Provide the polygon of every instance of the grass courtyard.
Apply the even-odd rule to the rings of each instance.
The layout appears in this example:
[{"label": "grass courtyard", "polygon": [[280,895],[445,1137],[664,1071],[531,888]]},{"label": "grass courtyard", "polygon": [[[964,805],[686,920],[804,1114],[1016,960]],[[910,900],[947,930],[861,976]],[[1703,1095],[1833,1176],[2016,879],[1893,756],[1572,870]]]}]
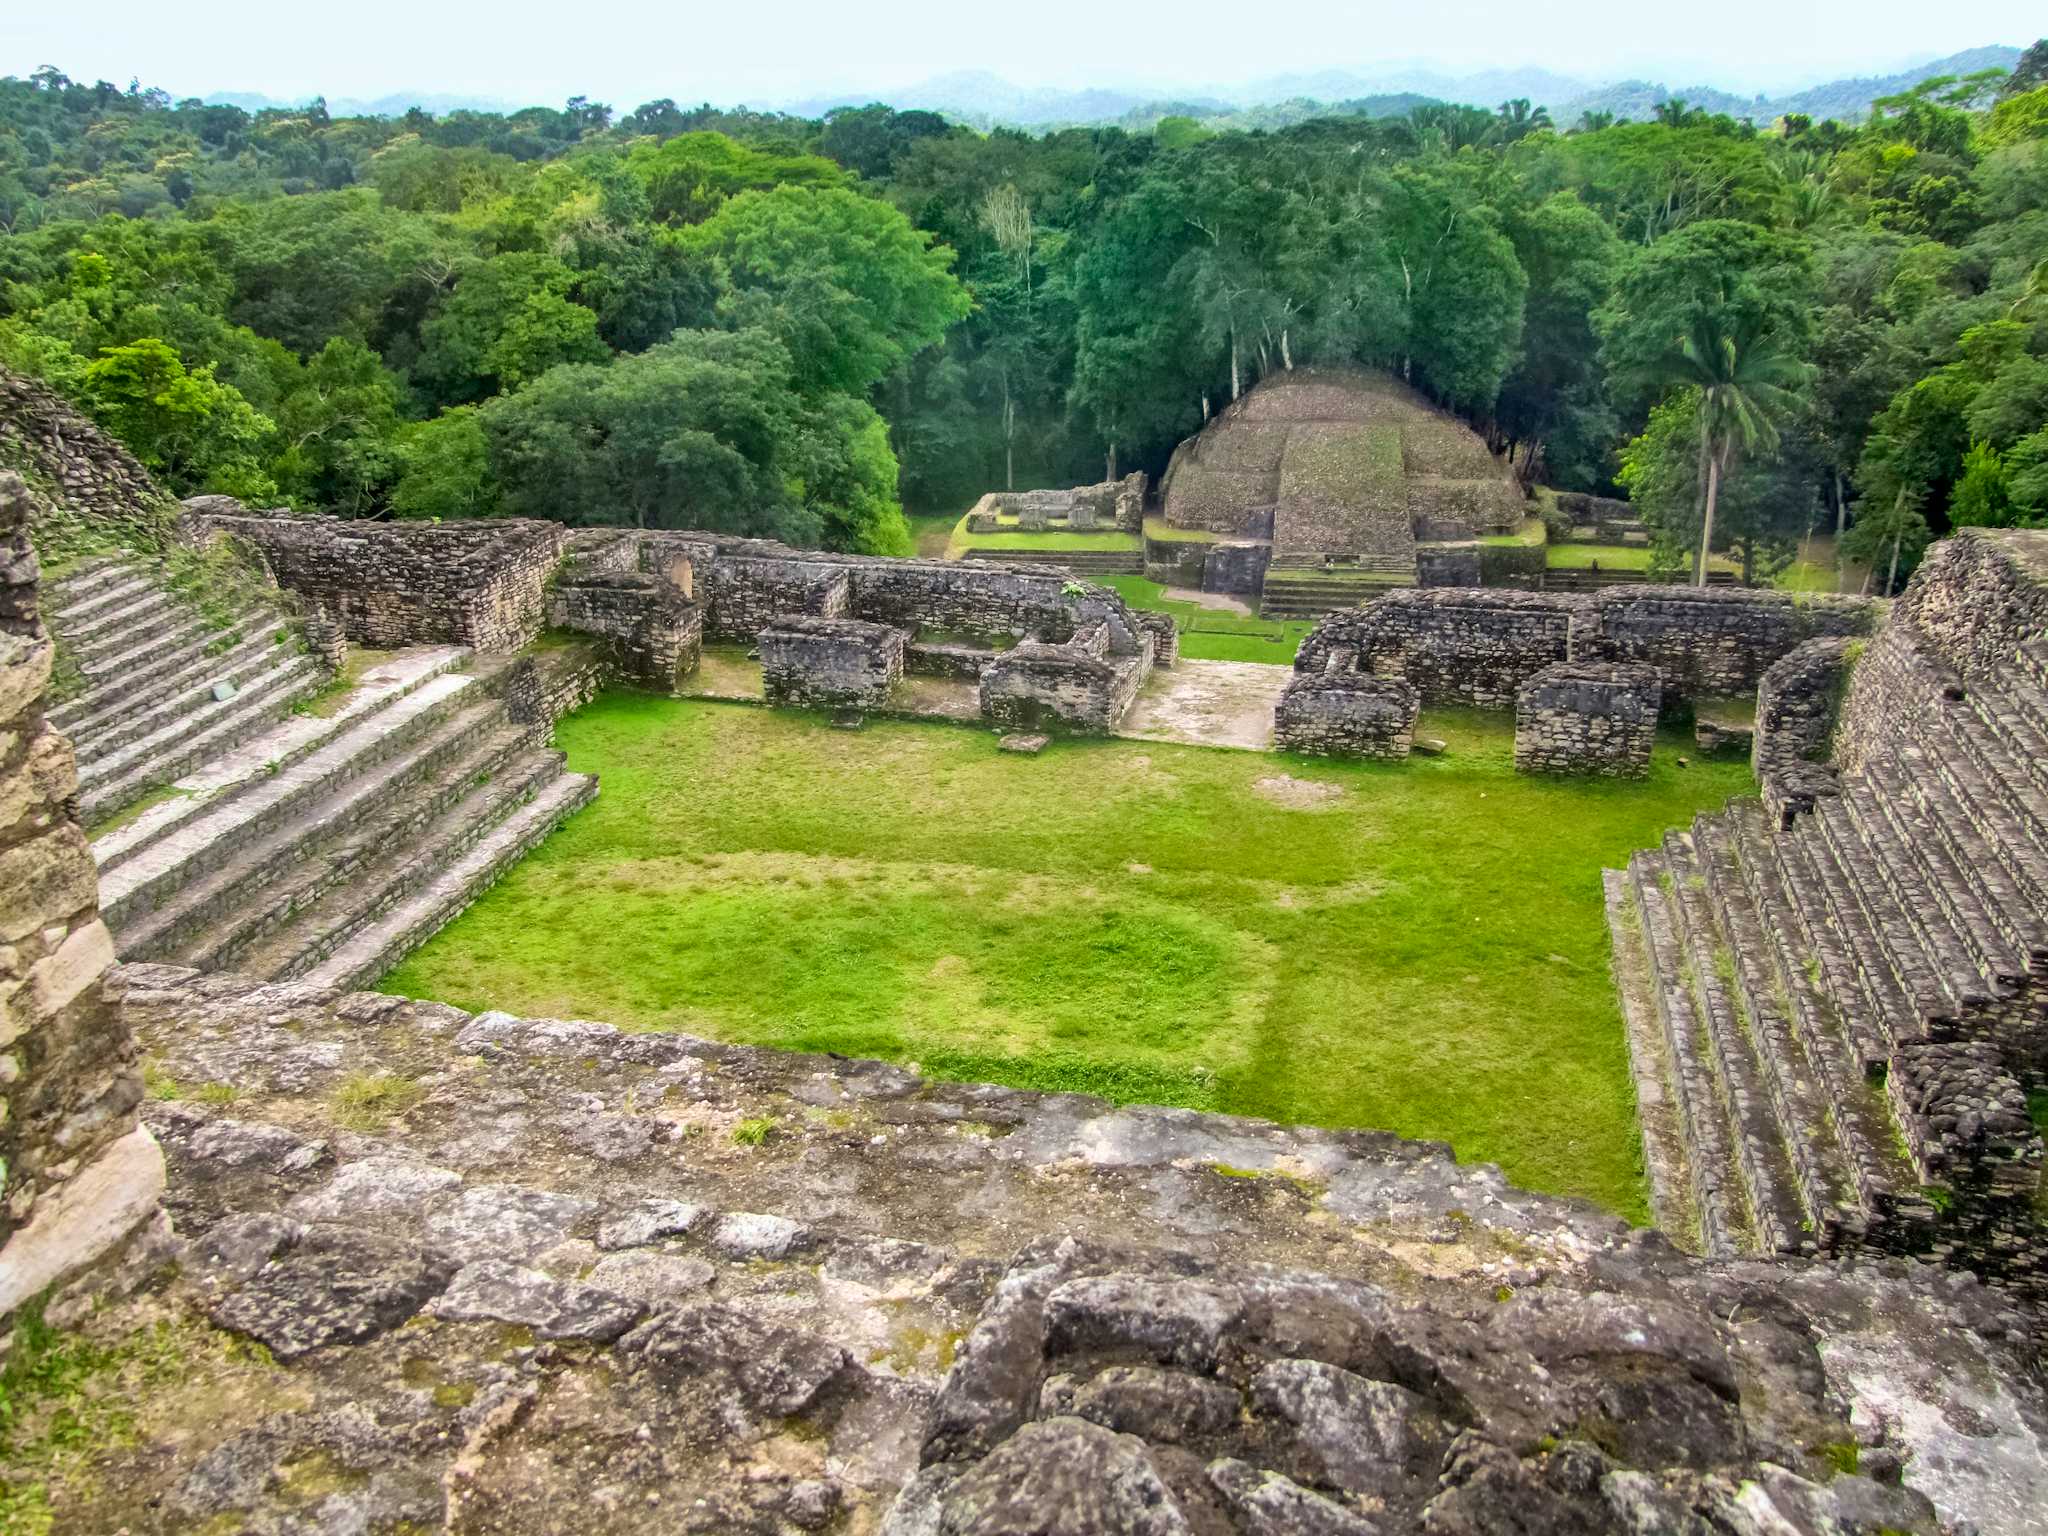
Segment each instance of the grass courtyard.
[{"label": "grass courtyard", "polygon": [[943,725],[878,723],[855,735],[825,729],[815,716],[614,693],[561,722],[557,735],[573,769],[602,775],[602,795],[384,982],[385,989],[454,1003],[917,1063],[926,1073],[1448,1140],[1465,1160],[1497,1160],[1514,1180],[1645,1218],[1632,1094],[1609,968],[1598,870],[1750,785],[1746,763],[1676,763],[1688,744],[1669,737],[1641,784],[1518,779],[1505,717],[1433,711],[1423,727],[1450,743],[1447,755],[1394,765],[1346,764],[1126,741],[1060,743],[1037,759],[998,754],[992,733]]}]

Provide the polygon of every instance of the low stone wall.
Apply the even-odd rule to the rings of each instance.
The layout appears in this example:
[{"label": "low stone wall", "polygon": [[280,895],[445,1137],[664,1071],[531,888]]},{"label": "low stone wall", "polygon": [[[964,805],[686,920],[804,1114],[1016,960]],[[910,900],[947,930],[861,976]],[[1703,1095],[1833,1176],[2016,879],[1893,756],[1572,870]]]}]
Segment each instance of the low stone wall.
[{"label": "low stone wall", "polygon": [[1284,750],[1314,756],[1400,760],[1409,756],[1420,700],[1418,689],[1404,680],[1343,671],[1297,677],[1284,691],[1275,710],[1276,744]]},{"label": "low stone wall", "polygon": [[1132,610],[1131,617],[1139,632],[1152,637],[1152,666],[1171,668],[1177,664],[1179,657],[1179,627],[1172,615],[1150,610]]},{"label": "low stone wall", "polygon": [[875,708],[884,705],[903,675],[907,637],[900,629],[856,620],[792,616],[780,619],[760,633],[758,640],[765,698],[772,704],[808,707]]},{"label": "low stone wall", "polygon": [[1006,729],[1107,735],[1132,702],[1152,667],[1152,636],[1145,631],[1138,654],[1119,656],[1112,652],[1106,630],[1097,624],[1079,631],[1064,645],[1029,640],[1001,654],[981,674],[980,707],[983,718]]},{"label": "low stone wall", "polygon": [[335,616],[355,643],[381,649],[423,644],[459,644],[486,651],[516,650],[538,635],[546,619],[546,585],[567,545],[569,531],[560,525],[536,520],[485,520],[438,524],[396,523],[228,511],[225,498],[204,498],[188,504],[187,525],[195,539],[224,532],[259,552],[279,585]]},{"label": "low stone wall", "polygon": [[1496,709],[1511,709],[1522,681],[1567,658],[1573,599],[1482,589],[1395,590],[1361,610],[1332,615],[1305,641],[1296,661],[1297,671],[1322,673],[1331,648],[1342,647],[1355,653],[1357,670],[1405,678],[1416,686],[1424,704],[1453,703]]},{"label": "low stone wall", "polygon": [[1863,643],[1846,639],[1818,639],[1797,647],[1767,670],[1758,688],[1751,762],[1767,812],[1780,828],[1789,827],[1796,816],[1810,812],[1819,799],[1839,795],[1839,776],[1829,760],[1834,725],[1854,656]]},{"label": "low stone wall", "polygon": [[556,628],[597,636],[604,644],[620,675],[629,681],[666,691],[673,689],[677,677],[694,671],[700,660],[704,610],[688,602],[667,579],[633,570],[602,570],[558,583],[550,600],[550,623]]},{"label": "low stone wall", "polygon": [[1661,687],[1657,670],[1642,665],[1567,663],[1549,667],[1524,683],[1517,692],[1514,759],[1516,772],[1641,777],[1647,773],[1660,707]]},{"label": "low stone wall", "polygon": [[135,1117],[143,1087],[132,1033],[103,984],[115,957],[111,937],[99,914],[97,870],[77,815],[77,774],[70,745],[43,718],[54,648],[38,614],[39,565],[29,541],[30,497],[20,476],[0,472],[0,1332],[18,1306],[96,1262],[153,1212],[163,1184],[163,1160]]},{"label": "low stone wall", "polygon": [[1015,517],[1026,531],[1045,530],[1057,522],[1074,531],[1114,530],[1140,533],[1149,478],[1139,471],[1120,479],[1079,487],[1018,492],[992,492],[984,495],[969,515],[969,532],[994,532],[1001,516]]},{"label": "low stone wall", "polygon": [[1513,708],[1519,686],[1545,668],[1565,661],[1653,666],[1659,673],[1665,703],[1750,693],[1771,663],[1816,635],[1862,635],[1872,624],[1876,607],[1861,599],[1801,596],[1736,589],[1685,589],[1633,584],[1585,596],[1478,588],[1439,588],[1394,590],[1363,609],[1330,615],[1303,644],[1296,669],[1320,673],[1333,646],[1355,652],[1359,670],[1406,677],[1417,685],[1425,703],[1459,703],[1499,709]]},{"label": "low stone wall", "polygon": [[513,722],[532,726],[531,739],[535,744],[546,744],[557,720],[593,700],[615,674],[594,640],[523,656],[510,664],[495,685]]},{"label": "low stone wall", "polygon": [[905,649],[904,669],[908,674],[969,680],[978,680],[986,668],[1001,653],[990,648],[954,644],[911,641]]},{"label": "low stone wall", "polygon": [[1572,660],[1632,663],[1656,666],[1662,679],[1667,703],[1753,693],[1770,665],[1810,638],[1869,634],[1879,610],[1873,602],[1855,597],[1782,593],[1734,588],[1704,588],[1630,584],[1603,589],[1576,608],[1570,650]]}]

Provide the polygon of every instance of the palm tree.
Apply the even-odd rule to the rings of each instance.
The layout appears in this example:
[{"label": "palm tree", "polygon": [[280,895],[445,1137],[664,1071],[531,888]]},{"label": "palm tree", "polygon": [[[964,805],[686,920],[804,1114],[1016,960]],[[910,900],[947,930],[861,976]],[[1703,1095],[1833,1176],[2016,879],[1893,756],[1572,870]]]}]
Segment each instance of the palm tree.
[{"label": "palm tree", "polygon": [[1695,571],[1695,585],[1705,586],[1719,490],[1738,452],[1771,454],[1780,438],[1777,422],[1797,406],[1793,391],[1806,382],[1811,369],[1785,350],[1779,338],[1745,317],[1731,323],[1703,314],[1680,344],[1648,368],[1652,381],[1666,391],[1674,387],[1691,387],[1699,393],[1700,455],[1705,484],[1702,526]]},{"label": "palm tree", "polygon": [[1507,144],[1515,143],[1537,131],[1549,129],[1553,126],[1547,107],[1537,106],[1533,108],[1528,98],[1517,98],[1500,103],[1493,126],[1487,137],[1496,143]]}]

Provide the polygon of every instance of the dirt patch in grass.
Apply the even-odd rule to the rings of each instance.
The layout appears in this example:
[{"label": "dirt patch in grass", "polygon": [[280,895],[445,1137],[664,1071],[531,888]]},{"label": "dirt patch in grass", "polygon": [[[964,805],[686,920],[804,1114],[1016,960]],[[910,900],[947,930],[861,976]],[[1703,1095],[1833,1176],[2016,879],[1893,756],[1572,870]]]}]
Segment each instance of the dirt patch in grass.
[{"label": "dirt patch in grass", "polygon": [[1341,798],[1345,792],[1341,784],[1299,779],[1286,774],[1254,779],[1252,790],[1265,800],[1295,810],[1323,810]]},{"label": "dirt patch in grass", "polygon": [[[451,1002],[915,1063],[925,1073],[1447,1140],[1466,1159],[1499,1161],[1515,1181],[1645,1215],[1631,1081],[1610,971],[1599,871],[1752,784],[1745,763],[1700,762],[1688,736],[1666,736],[1641,783],[1517,777],[1507,716],[1429,711],[1421,728],[1449,742],[1446,756],[1397,764],[1319,763],[1305,780],[1268,755],[1120,741],[1063,743],[1051,760],[1001,755],[989,731],[886,721],[843,734],[802,715],[623,694],[604,697],[558,727],[572,769],[600,773],[604,793],[386,980],[388,989]],[[1313,815],[1271,800],[1257,785],[1282,776],[1340,788]]]}]

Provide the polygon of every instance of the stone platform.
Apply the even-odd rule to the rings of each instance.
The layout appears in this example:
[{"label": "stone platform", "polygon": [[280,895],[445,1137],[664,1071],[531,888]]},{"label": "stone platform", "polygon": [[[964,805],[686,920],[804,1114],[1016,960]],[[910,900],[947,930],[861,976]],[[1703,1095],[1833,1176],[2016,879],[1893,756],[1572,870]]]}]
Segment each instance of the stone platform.
[{"label": "stone platform", "polygon": [[1274,713],[1281,694],[1295,676],[1290,668],[1269,664],[1182,659],[1169,671],[1155,671],[1116,727],[1115,734],[1132,739],[1266,751],[1274,745]]},{"label": "stone platform", "polygon": [[1706,1264],[1585,1205],[1526,1193],[1430,1144],[918,1079],[900,1068],[290,985],[136,965],[116,973],[128,1018],[178,1096],[147,1108],[170,1163],[169,1232],[138,1249],[91,1329],[206,1325],[263,1343],[275,1365],[211,1346],[137,1403],[142,1439],[101,1457],[94,1501],[68,1528],[147,1532],[215,1528],[554,1532],[571,1506],[610,1532],[954,1533],[1603,1532],[1892,1530],[1934,1536],[1936,1504],[1993,1536],[2022,1532],[2048,1491],[2041,1393],[2018,1364],[2015,1317],[1998,1295],[1918,1267]]}]

